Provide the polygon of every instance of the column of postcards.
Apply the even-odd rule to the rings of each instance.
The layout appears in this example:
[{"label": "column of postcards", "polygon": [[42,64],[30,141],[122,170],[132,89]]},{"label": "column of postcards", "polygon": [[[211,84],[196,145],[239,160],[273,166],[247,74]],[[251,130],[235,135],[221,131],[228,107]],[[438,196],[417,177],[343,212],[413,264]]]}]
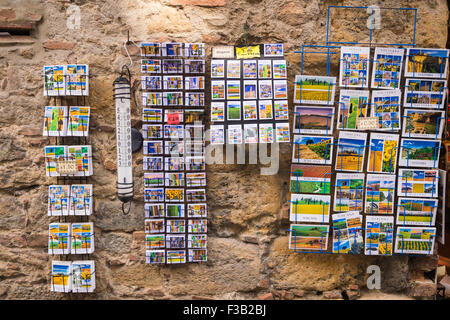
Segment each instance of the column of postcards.
[{"label": "column of postcards", "polygon": [[145,202],[146,262],[152,264],[174,264],[207,261],[207,221],[204,122],[205,88],[205,46],[201,43],[141,43],[141,61],[143,100],[144,172]]},{"label": "column of postcards", "polygon": [[44,95],[49,97],[54,103],[45,107],[43,136],[55,137],[55,145],[45,146],[45,157],[46,177],[57,177],[57,183],[49,186],[48,193],[48,216],[58,217],[59,221],[49,224],[48,255],[58,255],[61,261],[52,260],[50,291],[84,293],[93,292],[95,288],[95,265],[93,260],[85,260],[94,250],[94,227],[89,218],[93,211],[93,193],[92,184],[88,184],[88,178],[92,173],[92,151],[90,145],[86,145],[89,132],[89,123],[90,109],[85,102],[89,92],[89,74],[87,65],[62,65],[44,66]]}]

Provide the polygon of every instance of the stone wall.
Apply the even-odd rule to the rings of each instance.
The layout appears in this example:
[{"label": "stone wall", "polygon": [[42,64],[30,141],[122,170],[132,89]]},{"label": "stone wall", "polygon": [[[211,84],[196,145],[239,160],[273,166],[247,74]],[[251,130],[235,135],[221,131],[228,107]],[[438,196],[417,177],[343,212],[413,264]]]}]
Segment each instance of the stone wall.
[{"label": "stone wall", "polygon": [[[287,207],[290,149],[288,145],[282,145],[280,171],[276,176],[261,176],[258,165],[212,165],[207,167],[209,218],[208,263],[161,267],[146,265],[144,259],[142,154],[134,154],[134,171],[137,189],[131,213],[124,217],[115,194],[115,122],[112,83],[124,63],[129,63],[123,45],[129,31],[131,40],[136,42],[173,40],[191,42],[202,41],[209,45],[245,43],[243,24],[248,22],[248,43],[284,42],[289,64],[289,91],[292,100],[292,81],[300,69],[300,56],[292,52],[303,44],[325,44],[328,5],[362,5],[377,4],[383,7],[392,6],[392,1],[284,0],[122,0],[71,0],[2,0],[0,4],[0,25],[32,24],[31,36],[0,37],[0,202],[0,299],[68,299],[70,295],[49,293],[50,258],[46,252],[49,219],[46,215],[48,185],[56,181],[45,177],[43,149],[51,140],[41,136],[44,106],[50,102],[42,95],[42,68],[44,64],[84,63],[90,66],[91,141],[94,155],[94,175],[91,180],[94,185],[96,250],[93,256],[96,262],[97,284],[96,293],[82,297],[105,299],[120,298],[160,299],[164,298],[247,298],[252,299],[341,298],[343,289],[349,298],[355,298],[365,283],[367,265],[379,264],[382,271],[382,291],[407,293],[412,287],[411,274],[413,270],[431,270],[434,260],[427,259],[416,262],[406,257],[376,257],[308,254],[296,254],[288,249],[287,229],[289,225]],[[418,7],[417,45],[427,47],[446,47],[448,10],[446,0],[395,1],[395,6]],[[367,13],[353,10],[334,14],[332,36],[340,41],[368,41]],[[411,42],[412,15],[382,14],[382,29],[373,33],[381,42]],[[68,30],[66,9],[72,5],[79,6],[81,14],[81,24],[78,30]],[[306,74],[325,74],[325,67],[322,57],[307,56]],[[137,48],[127,46],[133,58],[132,71],[135,79],[139,78],[139,60]],[[140,129],[140,101],[133,111],[134,124]],[[138,102],[141,93],[137,89],[135,93]],[[337,67],[331,68],[337,76]]]}]

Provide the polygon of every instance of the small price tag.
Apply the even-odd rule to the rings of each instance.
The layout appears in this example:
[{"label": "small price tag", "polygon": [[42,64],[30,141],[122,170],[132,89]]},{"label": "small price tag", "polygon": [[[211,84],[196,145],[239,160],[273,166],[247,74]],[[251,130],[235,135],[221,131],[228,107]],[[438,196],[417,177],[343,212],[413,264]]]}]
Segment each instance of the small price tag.
[{"label": "small price tag", "polygon": [[56,166],[56,171],[61,174],[76,174],[78,171],[76,160],[64,160],[60,161],[57,161]]},{"label": "small price tag", "polygon": [[357,128],[357,129],[364,130],[371,130],[378,129],[380,126],[379,118],[377,117],[364,117],[362,118],[357,118],[356,122]]},{"label": "small price tag", "polygon": [[178,113],[170,113],[168,114],[167,115],[167,123],[170,125],[175,124],[179,124],[180,122],[180,118]]}]

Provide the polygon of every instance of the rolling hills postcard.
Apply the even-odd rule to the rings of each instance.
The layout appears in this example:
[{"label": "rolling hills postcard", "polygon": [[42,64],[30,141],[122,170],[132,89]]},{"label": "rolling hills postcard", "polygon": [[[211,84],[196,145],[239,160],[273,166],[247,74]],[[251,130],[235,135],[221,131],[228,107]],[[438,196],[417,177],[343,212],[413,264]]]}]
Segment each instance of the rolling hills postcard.
[{"label": "rolling hills postcard", "polygon": [[410,166],[415,167],[433,168],[437,167],[439,163],[439,159],[440,149],[441,144],[440,140],[407,139],[403,138],[401,142],[399,166],[410,167]]},{"label": "rolling hills postcard", "polygon": [[329,194],[330,194],[331,181],[331,177],[332,171],[331,166],[306,165],[292,164],[291,168],[290,179],[290,192],[297,193]]},{"label": "rolling hills postcard", "polygon": [[295,79],[294,96],[294,103],[303,104],[313,104],[334,105],[335,94],[336,84],[336,77],[312,76],[300,75],[296,75]]},{"label": "rolling hills postcard", "polygon": [[291,222],[310,222],[327,223],[329,222],[330,196],[299,194],[291,194],[290,217]]},{"label": "rolling hills postcard", "polygon": [[327,135],[333,132],[334,114],[334,107],[326,107],[304,106],[296,106],[294,114],[294,128],[292,132],[302,134],[323,134]]},{"label": "rolling hills postcard", "polygon": [[289,249],[298,250],[305,250],[326,251],[328,243],[328,235],[329,225],[305,225],[291,224],[290,228],[289,245]]}]

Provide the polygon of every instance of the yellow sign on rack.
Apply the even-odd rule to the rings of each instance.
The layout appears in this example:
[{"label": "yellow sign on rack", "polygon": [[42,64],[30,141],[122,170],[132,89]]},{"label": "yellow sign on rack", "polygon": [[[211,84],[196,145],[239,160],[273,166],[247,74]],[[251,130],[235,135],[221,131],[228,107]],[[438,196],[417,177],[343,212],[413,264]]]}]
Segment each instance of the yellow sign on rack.
[{"label": "yellow sign on rack", "polygon": [[239,59],[246,59],[260,57],[260,46],[258,45],[254,46],[240,47],[236,47],[236,58]]}]

